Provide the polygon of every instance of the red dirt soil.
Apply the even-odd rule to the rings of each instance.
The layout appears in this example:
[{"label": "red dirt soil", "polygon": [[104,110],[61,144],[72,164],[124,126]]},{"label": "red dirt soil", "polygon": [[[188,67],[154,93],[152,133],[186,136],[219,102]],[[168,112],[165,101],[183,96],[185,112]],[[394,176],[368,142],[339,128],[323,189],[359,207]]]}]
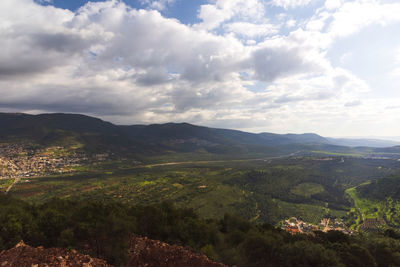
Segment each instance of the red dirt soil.
[{"label": "red dirt soil", "polygon": [[89,257],[91,256],[81,254],[74,250],[69,250],[58,248],[53,248],[45,249],[41,247],[36,248],[25,245],[22,241],[13,248],[9,250],[0,252],[0,267],[68,267],[110,267],[104,260]]},{"label": "red dirt soil", "polygon": [[[226,265],[214,262],[209,259],[204,255],[198,254],[187,249],[181,246],[170,245],[160,241],[149,239],[145,237],[133,236],[130,242],[130,260],[127,266],[142,267],[185,267],[189,266],[194,267],[227,267]],[[46,249],[42,247],[35,248],[27,245],[21,241],[12,249],[0,252],[0,267],[93,267],[112,267],[112,265],[107,264],[106,261],[81,254],[74,250],[70,250],[59,248],[50,248]]]},{"label": "red dirt soil", "polygon": [[171,245],[158,241],[149,239],[145,237],[140,237],[136,236],[131,239],[130,250],[130,262],[129,266],[165,267],[185,267],[189,266],[196,267],[227,267],[226,265],[213,262],[204,255],[198,254],[188,250],[180,246]]}]

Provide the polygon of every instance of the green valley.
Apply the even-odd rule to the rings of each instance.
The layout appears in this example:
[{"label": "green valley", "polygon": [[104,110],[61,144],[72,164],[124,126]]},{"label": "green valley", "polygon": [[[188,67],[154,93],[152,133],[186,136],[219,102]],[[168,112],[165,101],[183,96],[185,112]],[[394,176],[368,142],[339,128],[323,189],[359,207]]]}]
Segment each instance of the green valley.
[{"label": "green valley", "polygon": [[398,148],[373,148],[337,146],[334,140],[311,134],[296,135],[292,134],[282,135],[267,133],[255,134],[231,130],[202,127],[184,123],[174,124],[119,126],[88,116],[69,114],[55,114],[31,115],[2,113],[0,117],[0,176],[8,179],[0,180],[2,191],[9,190],[9,195],[35,203],[42,203],[54,197],[76,200],[98,199],[104,201],[120,201],[127,204],[154,204],[170,200],[179,207],[191,207],[204,218],[221,218],[225,213],[236,214],[254,222],[278,225],[285,219],[294,216],[311,223],[317,223],[325,217],[345,219],[354,229],[362,224],[363,218],[376,217],[393,220],[394,216],[375,205],[396,210],[398,195],[391,196],[395,200],[388,204],[377,205],[383,201],[360,198],[358,191],[365,183],[400,173]]},{"label": "green valley", "polygon": [[258,222],[278,223],[283,219],[294,216],[317,224],[323,217],[346,218],[347,213],[352,207],[352,203],[347,200],[345,191],[369,180],[400,172],[400,168],[394,168],[392,161],[347,158],[344,163],[340,157],[325,161],[310,157],[283,158],[256,160],[240,160],[185,162],[169,164],[135,164],[128,161],[116,162],[99,162],[77,168],[76,172],[43,177],[33,178],[15,185],[10,194],[16,197],[38,203],[46,201],[54,197],[82,200],[92,199],[109,200],[119,200],[128,204],[155,204],[166,200],[174,202],[178,207],[191,207],[204,218],[219,218],[226,213],[235,213]]},{"label": "green valley", "polygon": [[[118,126],[87,116],[63,114],[28,115],[24,114],[0,114],[0,182],[0,189],[7,194],[0,201],[4,209],[0,219],[6,227],[1,228],[0,245],[7,250],[18,237],[33,245],[44,243],[48,245],[76,248],[85,253],[85,247],[101,241],[105,250],[100,252],[88,251],[91,255],[105,258],[117,265],[125,261],[126,254],[111,249],[127,245],[126,234],[141,234],[174,244],[187,245],[215,260],[240,266],[262,266],[267,261],[293,266],[294,262],[304,261],[304,265],[323,262],[329,266],[338,266],[365,258],[371,266],[378,262],[400,263],[400,258],[386,242],[399,245],[400,235],[400,148],[347,147],[335,144],[335,140],[313,134],[285,135],[266,133],[255,134],[231,130],[202,127],[184,123],[176,124]],[[282,256],[288,250],[295,254],[300,251],[305,255],[282,263]],[[384,249],[389,254],[382,258],[376,249]],[[272,249],[278,251],[276,255],[264,254]],[[178,217],[176,226],[171,218],[174,214]],[[104,231],[104,225],[113,225],[110,229]],[[313,250],[304,250],[304,246],[311,246]],[[33,209],[32,213],[22,212],[26,209]],[[46,231],[52,231],[52,236],[46,236]],[[153,228],[144,227],[149,221]],[[110,246],[104,243],[106,239],[110,240]],[[70,211],[62,212],[68,206]],[[353,255],[344,253],[351,250]]]}]

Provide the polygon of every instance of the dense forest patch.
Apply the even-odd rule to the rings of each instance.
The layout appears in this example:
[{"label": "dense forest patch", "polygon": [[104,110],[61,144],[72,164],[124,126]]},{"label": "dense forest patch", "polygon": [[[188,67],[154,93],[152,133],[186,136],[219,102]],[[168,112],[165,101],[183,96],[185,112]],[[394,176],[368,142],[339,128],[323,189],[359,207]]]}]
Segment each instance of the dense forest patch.
[{"label": "dense forest patch", "polygon": [[56,199],[52,199],[42,204],[34,205],[8,197],[0,196],[0,249],[9,249],[21,240],[32,246],[73,248],[96,257],[106,259],[109,263],[119,266],[128,260],[127,250],[130,234],[137,234],[177,245],[190,246],[196,251],[204,253],[212,259],[230,265],[247,266],[400,266],[400,234],[393,230],[374,234],[357,234],[350,236],[334,231],[326,233],[316,232],[314,236],[308,235],[293,235],[267,224],[251,223],[240,217],[226,214],[220,219],[202,219],[191,209],[177,208],[167,202],[149,206],[129,205],[118,202],[88,201],[82,202]]}]

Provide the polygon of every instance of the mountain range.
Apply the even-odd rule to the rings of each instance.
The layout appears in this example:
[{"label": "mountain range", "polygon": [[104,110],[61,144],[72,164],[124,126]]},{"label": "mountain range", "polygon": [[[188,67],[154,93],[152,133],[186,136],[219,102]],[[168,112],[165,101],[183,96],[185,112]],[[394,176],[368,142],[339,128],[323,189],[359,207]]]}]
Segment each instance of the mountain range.
[{"label": "mountain range", "polygon": [[142,125],[115,125],[97,118],[78,114],[65,114],[61,113],[33,115],[20,113],[0,113],[0,140],[4,141],[11,140],[27,140],[43,145],[51,145],[80,144],[87,152],[96,152],[108,150],[131,154],[143,153],[152,154],[163,152],[205,152],[215,154],[235,155],[239,154],[246,155],[281,155],[301,150],[322,150],[351,153],[355,150],[366,150],[366,147],[371,147],[370,151],[376,151],[373,147],[377,148],[390,147],[389,152],[398,152],[400,147],[393,147],[400,145],[400,142],[387,140],[328,138],[313,133],[295,134],[252,133],[235,130],[212,128],[183,123],[173,123]]}]

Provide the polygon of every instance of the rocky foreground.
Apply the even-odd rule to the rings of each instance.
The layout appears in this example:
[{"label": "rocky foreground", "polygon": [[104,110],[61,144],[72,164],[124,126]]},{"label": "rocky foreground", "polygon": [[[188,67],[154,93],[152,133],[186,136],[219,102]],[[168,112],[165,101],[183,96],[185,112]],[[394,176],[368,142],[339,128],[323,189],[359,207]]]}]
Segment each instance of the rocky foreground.
[{"label": "rocky foreground", "polygon": [[213,262],[204,255],[198,254],[179,246],[170,245],[163,242],[149,239],[145,237],[135,237],[131,239],[130,252],[130,262],[129,266],[141,266],[156,267],[160,266],[171,267],[184,267],[188,266],[197,267],[227,267],[226,265]]},{"label": "rocky foreground", "polygon": [[[145,237],[140,237],[136,236],[131,239],[130,250],[130,260],[128,266],[164,267],[184,267],[188,266],[205,267],[226,267],[226,265],[213,262],[204,255],[198,254],[179,246],[170,245],[159,241],[149,239]],[[9,250],[0,252],[0,267],[6,266],[15,267],[94,267],[106,267],[111,266],[103,260],[81,254],[74,250],[70,250],[58,248],[52,248],[46,249],[42,247],[33,248],[21,242],[13,248]]]},{"label": "rocky foreground", "polygon": [[103,260],[90,257],[90,256],[81,254],[74,250],[69,250],[58,248],[52,248],[46,249],[42,247],[35,248],[25,245],[22,241],[13,248],[0,253],[0,266],[15,267],[80,267],[106,267],[110,266]]}]

